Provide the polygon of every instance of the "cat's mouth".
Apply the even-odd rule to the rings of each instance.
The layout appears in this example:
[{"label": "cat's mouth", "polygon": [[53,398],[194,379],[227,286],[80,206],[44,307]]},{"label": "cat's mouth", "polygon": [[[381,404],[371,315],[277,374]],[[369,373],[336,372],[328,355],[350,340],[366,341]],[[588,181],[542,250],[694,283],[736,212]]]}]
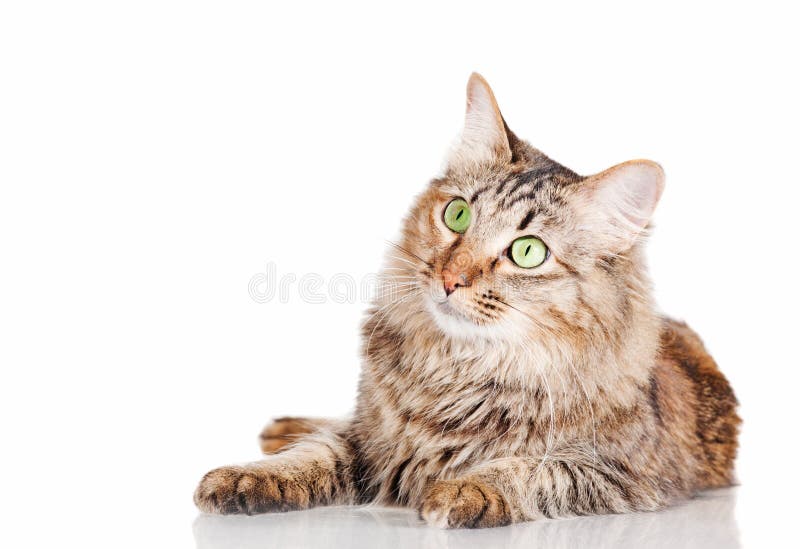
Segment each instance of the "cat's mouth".
[{"label": "cat's mouth", "polygon": [[477,335],[476,330],[481,330],[485,328],[485,324],[465,310],[462,304],[453,301],[453,297],[429,295],[426,300],[428,311],[439,328],[448,334],[462,336],[470,334]]},{"label": "cat's mouth", "polygon": [[436,326],[445,334],[451,337],[459,339],[466,338],[486,338],[491,339],[504,338],[506,333],[498,328],[498,316],[489,317],[478,314],[470,309],[469,305],[462,302],[453,301],[451,297],[437,300],[432,296],[428,296],[426,303],[428,312]]},{"label": "cat's mouth", "polygon": [[446,298],[442,301],[435,301],[435,305],[442,313],[459,318],[465,320],[469,320],[471,319],[453,306],[449,299]]},{"label": "cat's mouth", "polygon": [[462,311],[458,305],[452,300],[456,299],[432,288],[428,295],[428,299],[429,307],[434,315],[438,314],[466,321],[472,321],[469,315]]}]

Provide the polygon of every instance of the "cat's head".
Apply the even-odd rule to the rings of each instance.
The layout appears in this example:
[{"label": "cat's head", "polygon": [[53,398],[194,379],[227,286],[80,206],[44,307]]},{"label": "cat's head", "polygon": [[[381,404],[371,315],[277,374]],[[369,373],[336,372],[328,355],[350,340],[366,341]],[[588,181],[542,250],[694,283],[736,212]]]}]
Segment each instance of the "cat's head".
[{"label": "cat's head", "polygon": [[468,82],[466,119],[461,138],[448,160],[443,176],[434,180],[418,198],[404,224],[402,238],[393,250],[387,272],[401,290],[399,298],[406,297],[406,308],[418,307],[445,333],[452,336],[513,337],[522,333],[527,337],[546,334],[604,333],[630,313],[632,300],[647,300],[648,291],[639,244],[664,187],[664,176],[659,164],[644,160],[625,162],[593,176],[579,176],[515,136],[505,123],[489,86],[482,77],[474,73]]}]

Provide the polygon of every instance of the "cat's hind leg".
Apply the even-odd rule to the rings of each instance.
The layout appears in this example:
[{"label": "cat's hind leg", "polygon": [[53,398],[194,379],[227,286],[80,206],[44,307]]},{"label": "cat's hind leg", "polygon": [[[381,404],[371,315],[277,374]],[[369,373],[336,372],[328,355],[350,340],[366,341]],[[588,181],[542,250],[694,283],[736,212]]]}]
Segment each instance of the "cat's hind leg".
[{"label": "cat's hind leg", "polygon": [[290,444],[298,441],[305,435],[324,429],[335,429],[342,421],[323,418],[280,417],[265,426],[259,436],[259,441],[262,453],[267,454],[272,454],[287,448]]}]

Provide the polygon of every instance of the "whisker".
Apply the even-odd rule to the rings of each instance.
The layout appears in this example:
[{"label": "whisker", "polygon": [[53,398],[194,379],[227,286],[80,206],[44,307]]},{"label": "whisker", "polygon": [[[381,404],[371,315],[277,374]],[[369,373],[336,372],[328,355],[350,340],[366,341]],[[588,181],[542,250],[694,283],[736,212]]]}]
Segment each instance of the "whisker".
[{"label": "whisker", "polygon": [[406,258],[393,255],[390,255],[389,257],[396,260],[402,261],[415,268],[416,269],[420,267],[419,265]]},{"label": "whisker", "polygon": [[365,355],[368,355],[370,350],[371,340],[376,330],[380,324],[386,317],[388,313],[397,307],[397,306],[411,298],[422,293],[422,290],[418,288],[412,288],[406,295],[383,306],[374,314],[379,314],[382,310],[383,312],[373,328],[368,339],[367,344],[365,347]]},{"label": "whisker", "polygon": [[417,259],[429,267],[433,267],[433,264],[425,260],[418,255],[412,252],[400,245],[390,240],[385,241],[399,250]]}]

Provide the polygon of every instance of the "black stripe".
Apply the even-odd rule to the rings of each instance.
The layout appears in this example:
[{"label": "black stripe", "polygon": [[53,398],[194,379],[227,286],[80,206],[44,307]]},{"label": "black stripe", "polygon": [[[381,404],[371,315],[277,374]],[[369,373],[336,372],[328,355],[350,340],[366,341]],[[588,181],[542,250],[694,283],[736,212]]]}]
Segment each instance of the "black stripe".
[{"label": "black stripe", "polygon": [[534,191],[546,180],[548,180],[557,171],[551,166],[540,167],[518,175],[516,181],[507,194],[510,196],[524,185],[528,184],[535,179],[542,178],[534,184]]},{"label": "black stripe", "polygon": [[552,518],[552,515],[548,509],[547,498],[542,489],[537,489],[535,497],[536,505],[540,512],[547,518]]},{"label": "black stripe", "polygon": [[496,196],[498,196],[502,193],[505,186],[510,180],[503,180],[500,184],[496,190]]},{"label": "black stripe", "polygon": [[403,503],[400,498],[399,489],[399,485],[401,477],[404,471],[412,460],[413,456],[403,461],[397,468],[391,482],[390,487],[390,493],[396,502]]},{"label": "black stripe", "polygon": [[[245,514],[250,515],[249,507],[247,503],[246,495],[242,492],[241,492],[239,487],[241,482],[245,475],[244,474],[240,474],[237,479],[234,486],[234,494],[237,494],[236,503],[238,506],[240,512]],[[233,509],[233,501],[230,501],[231,507]]]},{"label": "black stripe", "polygon": [[349,476],[354,485],[356,493],[356,503],[368,503],[375,499],[377,492],[377,488],[368,481],[372,476],[367,463],[362,453],[355,443],[347,438],[343,440],[348,447],[347,454],[353,458],[349,468]]},{"label": "black stripe", "polygon": [[441,464],[446,464],[450,461],[456,450],[456,448],[452,447],[447,447],[438,458],[438,462]]},{"label": "black stripe", "polygon": [[617,262],[617,256],[603,256],[598,259],[596,263],[598,267],[605,271],[607,274],[612,275],[614,274],[615,266]]},{"label": "black stripe", "polygon": [[603,478],[607,483],[616,488],[620,495],[626,502],[630,502],[630,494],[628,488],[622,483],[620,479],[616,477],[613,473],[605,471],[601,469],[595,469],[595,472]]},{"label": "black stripe", "polygon": [[518,230],[524,230],[529,224],[533,218],[534,216],[534,210],[529,210],[518,226]]},{"label": "black stripe", "polygon": [[476,527],[480,522],[482,520],[489,505],[489,499],[485,493],[482,489],[478,484],[473,484],[473,486],[481,495],[484,501],[482,508],[480,511],[470,523],[470,527]]},{"label": "black stripe", "polygon": [[278,502],[280,503],[280,508],[282,509],[286,507],[285,494],[285,488],[283,483],[284,481],[276,477],[274,484],[279,494]]},{"label": "black stripe", "polygon": [[558,462],[563,470],[570,479],[570,488],[568,492],[568,500],[569,506],[574,508],[575,504],[578,499],[578,484],[577,479],[569,464],[564,462]]},{"label": "black stripe", "polygon": [[582,279],[583,277],[580,273],[575,267],[568,263],[559,259],[555,259],[559,264],[573,276],[577,278]]},{"label": "black stripe", "polygon": [[[513,198],[507,197],[504,205],[507,209],[513,206],[518,202],[535,199],[540,193],[545,185],[551,183],[551,179],[545,179],[537,182],[530,191],[519,195]],[[554,193],[550,193],[548,197],[549,202],[555,205],[563,205],[564,201],[562,197]]]},{"label": "black stripe", "polygon": [[659,425],[663,425],[663,420],[659,401],[658,397],[660,388],[657,380],[654,374],[651,374],[648,392],[650,405],[654,415]]},{"label": "black stripe", "polygon": [[607,509],[605,503],[598,500],[599,492],[593,478],[589,475],[584,474],[584,480],[589,507],[589,513],[595,513],[599,511],[603,511]]},{"label": "black stripe", "polygon": [[472,197],[470,199],[470,203],[474,203],[481,194],[488,190],[489,187],[485,187],[481,189],[480,189],[473,193]]}]

